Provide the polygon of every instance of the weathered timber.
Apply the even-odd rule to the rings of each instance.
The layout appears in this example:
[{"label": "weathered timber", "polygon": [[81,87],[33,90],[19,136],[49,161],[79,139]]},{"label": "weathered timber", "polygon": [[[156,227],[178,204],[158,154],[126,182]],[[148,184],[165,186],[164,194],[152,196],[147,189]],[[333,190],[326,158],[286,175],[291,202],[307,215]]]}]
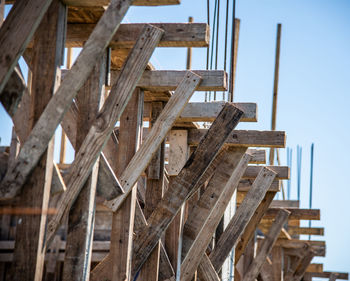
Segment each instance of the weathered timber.
[{"label": "weathered timber", "polygon": [[[149,23],[152,25],[164,30],[164,34],[158,45],[160,47],[207,47],[209,43],[209,26],[205,23]],[[118,30],[111,41],[108,47],[121,49],[122,48],[127,49],[132,48],[134,44],[145,24],[136,24],[121,24]],[[68,24],[66,44],[67,47],[82,47],[89,37],[95,26],[94,24]]]},{"label": "weathered timber", "polygon": [[323,236],[324,234],[324,228],[320,228],[312,227],[311,228],[307,227],[289,226],[288,228],[288,232],[292,235],[316,235]]},{"label": "weathered timber", "polygon": [[18,66],[16,67],[15,67],[0,96],[0,101],[4,107],[7,113],[12,117],[15,113],[17,109],[24,92],[24,91],[28,91],[24,79]]},{"label": "weathered timber", "polygon": [[190,98],[195,90],[201,79],[199,76],[189,71],[185,76],[172,97],[168,102],[152,128],[149,135],[128,165],[128,166],[120,177],[120,181],[125,192],[126,193],[107,202],[104,204],[115,212],[131,190],[133,186],[141,174],[146,168],[168,132]]},{"label": "weathered timber", "polygon": [[[290,172],[289,167],[285,166],[267,166],[267,167],[276,173],[276,179],[289,179],[290,175]],[[260,172],[261,166],[250,166],[246,169],[245,173],[242,178],[245,179],[252,179],[256,178],[259,172]]]},{"label": "weathered timber", "polygon": [[297,200],[273,200],[270,205],[269,207],[272,208],[299,208],[300,206],[300,202]]},{"label": "weathered timber", "polygon": [[247,270],[244,275],[243,281],[254,281],[257,277],[264,262],[272,249],[273,246],[278,237],[281,230],[283,226],[287,220],[290,213],[288,210],[280,209],[273,224],[270,229],[267,235],[265,235],[263,242],[259,248],[257,256],[255,257],[253,261],[249,266]]},{"label": "weathered timber", "polygon": [[300,281],[305,273],[307,268],[311,262],[315,254],[314,250],[311,248],[307,250],[304,256],[303,257],[295,260],[297,266],[293,266],[292,268],[296,268],[294,270],[285,274],[285,276],[284,280],[287,281]]},{"label": "weathered timber", "polygon": [[[196,88],[200,81],[200,77],[193,73],[188,72],[167,104],[160,115],[157,119],[152,128],[149,137],[141,146],[127,166],[121,176],[120,179],[125,189],[125,194],[105,203],[111,208],[110,203],[115,203],[116,211],[127,197],[127,194],[131,192],[133,186],[137,181],[141,174],[146,168],[152,157],[157,150],[178,116]],[[99,278],[101,272],[109,272],[108,264],[113,260],[109,256],[95,268],[92,273],[95,278]],[[147,223],[141,224],[140,227],[147,227]],[[120,201],[120,197],[124,197]],[[165,124],[164,120],[167,120]]]},{"label": "weathered timber", "polygon": [[275,245],[278,246],[282,247],[286,249],[303,249],[307,246],[306,245],[310,244],[315,253],[316,256],[325,256],[326,252],[326,246],[325,241],[304,240],[298,240],[294,239],[290,240],[282,239],[278,239]]},{"label": "weathered timber", "polygon": [[[226,145],[233,146],[259,147],[278,147],[282,148],[285,147],[286,136],[285,132],[279,131],[255,131],[251,130],[247,131],[241,130],[234,130],[231,134],[226,141]],[[188,139],[189,145],[198,145],[200,140],[206,133],[208,129],[190,129],[188,135]]]},{"label": "weathered timber", "polygon": [[169,146],[169,156],[168,160],[167,171],[169,176],[177,176],[185,164],[189,156],[189,149],[187,143],[187,130],[171,130],[168,136]]},{"label": "weathered timber", "polygon": [[0,55],[0,95],[3,95],[3,90],[9,79],[20,57],[28,44],[50,5],[53,0],[25,0],[21,1],[17,1],[11,10],[3,24],[0,30],[0,44],[2,51]]},{"label": "weathered timber", "polygon": [[137,82],[140,78],[142,73],[163,32],[157,28],[150,26],[146,26],[123,68],[120,78],[113,86],[110,93],[98,115],[94,121],[72,164],[67,182],[67,192],[64,193],[58,205],[58,212],[48,224],[48,239],[50,240],[60,224],[62,219],[67,213],[80,191],[95,162],[112,131],[116,122],[119,118],[124,110],[129,100]]},{"label": "weathered timber", "polygon": [[307,267],[306,272],[323,272],[323,264],[319,263],[313,263],[311,264]]},{"label": "weathered timber", "polygon": [[[112,224],[110,256],[113,262],[111,269],[111,281],[126,280],[130,280],[133,243],[133,239],[135,212],[137,185],[136,184],[118,211],[113,213]],[[138,149],[141,143],[142,121],[143,99],[143,93],[138,87],[133,94],[120,118],[120,124],[118,152],[116,156],[117,167],[115,171],[119,177],[127,166]]]},{"label": "weathered timber", "polygon": [[[110,4],[111,0],[64,0],[62,1],[65,5],[69,6],[78,7],[98,7],[107,6]],[[155,6],[172,5],[176,5],[180,4],[180,0],[134,0],[131,5],[138,6]],[[6,0],[6,4],[12,4],[16,1],[14,0]]]},{"label": "weathered timber", "polygon": [[263,199],[269,187],[272,183],[276,175],[276,173],[266,167],[262,167],[261,170],[252,187],[239,207],[222,235],[213,251],[211,253],[209,257],[215,269],[218,271],[231,250],[235,245],[238,240],[244,231],[247,225],[258,207],[260,203]]},{"label": "weathered timber", "polygon": [[204,281],[220,281],[220,279],[209,258],[205,253],[202,257],[201,261],[198,266],[198,270],[197,273],[199,280]]},{"label": "weathered timber", "polygon": [[337,279],[346,280],[350,279],[348,273],[338,272],[324,272],[320,273],[316,272],[308,273],[308,272],[304,274],[307,277],[312,276],[310,277],[321,278],[330,278],[332,274],[336,274],[337,275]]},{"label": "weathered timber", "polygon": [[[101,57],[108,44],[112,38],[132,1],[131,0],[123,1],[120,0],[112,2],[105,12],[89,38],[79,56],[70,71],[47,105],[44,111],[36,123],[27,140],[23,145],[13,168],[9,169],[4,179],[0,184],[0,197],[10,198],[16,195],[35,166],[44,152],[56,129],[63,117],[65,113],[72,103],[73,99],[87,78],[96,63]],[[31,6],[37,6],[31,1],[18,1],[18,5],[20,9],[29,2]],[[24,26],[31,26],[27,22]],[[8,50],[13,50],[13,48],[5,48]],[[4,25],[0,30],[5,30]],[[19,32],[22,28],[16,28]],[[43,8],[38,3],[38,7]],[[17,36],[16,32],[12,33]],[[6,55],[5,51],[2,55]],[[44,1],[37,1],[40,3]]]},{"label": "weathered timber", "polygon": [[[237,203],[238,205],[243,201],[244,197],[246,194],[250,189],[251,188],[254,181],[254,179],[243,179],[245,180],[241,180],[237,190],[238,191],[237,198]],[[280,183],[279,179],[275,179],[271,185],[268,191],[269,192],[278,192],[280,189]],[[248,152],[249,154],[249,149]]]},{"label": "weathered timber", "polygon": [[[33,216],[22,214],[16,218],[21,222],[16,225],[16,242],[9,274],[7,277],[10,280],[42,280],[46,248],[45,244],[46,234],[47,213],[49,202],[53,164],[53,157],[54,143],[52,139],[46,149],[39,159],[39,164],[30,175],[28,179],[24,184],[20,197],[19,202],[15,207],[40,210],[38,215]],[[32,81],[31,100],[33,123],[38,120],[52,96],[54,91],[60,83],[60,75],[59,68],[62,60],[63,48],[62,42],[64,39],[65,9],[59,1],[55,0],[50,6],[34,36],[34,40],[36,47],[33,56],[33,74]],[[22,122],[31,122],[28,120],[22,120]],[[5,23],[1,29],[5,28]],[[47,80],[42,78],[47,76]],[[36,3],[27,3],[29,5]]]},{"label": "weathered timber", "polygon": [[[288,208],[284,208],[292,213],[289,215],[289,220],[320,220],[320,210],[318,209],[306,209]],[[281,208],[269,208],[265,213],[263,220],[267,219],[273,219],[278,213],[280,209]]]},{"label": "weathered timber", "polygon": [[[67,236],[66,241],[65,260],[63,270],[63,281],[76,280],[85,280],[89,277],[90,270],[92,246],[95,216],[95,202],[99,163],[98,159],[93,166],[90,174],[71,208],[68,218]],[[79,106],[79,117],[77,126],[77,130],[76,150],[79,150],[93,122],[96,118],[99,111],[102,106],[104,91],[104,87],[106,71],[106,58],[104,55],[96,65],[89,78],[84,84],[77,95],[76,101]]]},{"label": "weathered timber", "polygon": [[[218,183],[218,175],[221,171],[222,166],[219,166],[216,174],[214,174],[212,179],[209,183],[206,190],[198,202],[197,209],[204,205],[205,203],[209,205],[208,200],[212,199],[215,203],[210,209],[204,212],[207,214],[204,221],[201,226],[197,231],[190,232],[191,225],[190,225],[194,217],[199,215],[197,210],[192,211],[193,216],[189,222],[186,231],[187,240],[186,247],[183,248],[183,261],[181,265],[181,280],[191,280],[209,244],[210,240],[214,233],[238,184],[241,177],[247,167],[250,156],[246,154],[243,155],[244,149],[236,151],[238,152],[236,156],[240,161],[237,163],[232,155],[233,169],[226,169],[229,174],[222,175],[221,184],[225,188],[218,188],[222,190],[215,194],[215,187],[217,188],[221,185],[217,185],[214,183]],[[211,192],[212,196],[209,195]]]},{"label": "weathered timber", "polygon": [[[146,70],[143,75],[138,84],[139,87],[145,90],[157,92],[164,91],[170,91],[175,90],[177,86],[181,81],[186,72],[186,71],[158,70]],[[227,90],[227,74],[222,70],[190,70],[203,78],[195,91],[223,90]],[[207,103],[209,109],[212,109],[210,113],[210,120],[213,121],[224,105],[224,102],[218,102],[217,106]],[[246,103],[248,104],[243,104],[244,108],[249,109],[248,116],[254,114],[254,109],[257,110],[253,103]],[[203,103],[191,103],[197,106],[193,109],[195,114],[200,114],[201,108],[205,108]],[[118,78],[120,71],[116,70],[111,70],[111,78],[112,82]],[[185,107],[182,115],[187,114],[186,111],[190,104]]]},{"label": "weathered timber", "polygon": [[231,104],[227,103],[210,128],[207,134],[202,140],[195,151],[192,154],[179,174],[168,188],[162,200],[158,205],[148,220],[149,226],[144,228],[140,233],[135,241],[135,273],[140,268],[147,258],[152,249],[153,249],[163,233],[176,215],[184,202],[191,194],[194,188],[199,181],[214,158],[219,151],[226,139],[238,122],[243,113]]}]

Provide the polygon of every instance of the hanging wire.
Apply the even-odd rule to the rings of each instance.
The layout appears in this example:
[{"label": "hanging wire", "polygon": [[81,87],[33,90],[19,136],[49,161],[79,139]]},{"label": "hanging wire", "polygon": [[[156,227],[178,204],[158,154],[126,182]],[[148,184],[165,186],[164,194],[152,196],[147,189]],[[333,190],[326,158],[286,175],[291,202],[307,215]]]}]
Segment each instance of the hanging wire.
[{"label": "hanging wire", "polygon": [[[311,147],[311,151],[310,168],[310,186],[309,203],[309,209],[313,208],[312,207],[312,203],[313,185],[313,171],[314,153],[314,143],[312,143]],[[311,229],[311,220],[309,220],[309,226]],[[309,240],[311,240],[311,235],[309,235]]]},{"label": "hanging wire", "polygon": [[[229,0],[227,0],[226,3],[226,11],[225,28],[225,35],[224,52],[224,71],[226,74],[227,60],[227,50],[228,32],[228,26],[229,8]],[[225,91],[223,91],[222,96],[222,100],[225,101]]]},{"label": "hanging wire", "polygon": [[[213,39],[215,38],[216,25],[217,21],[217,8],[218,0],[215,0],[214,10],[213,21],[212,38]],[[213,55],[214,49],[214,42],[215,40],[212,40],[211,45],[210,63],[210,70],[214,69],[213,68],[213,59],[214,53]],[[209,102],[211,99],[211,91],[209,91]]]},{"label": "hanging wire", "polygon": [[[207,23],[209,27],[210,25],[210,0],[207,0]],[[207,48],[206,68],[207,71],[209,68],[209,45]],[[205,95],[205,102],[209,101],[208,100],[208,93],[206,90]]]}]

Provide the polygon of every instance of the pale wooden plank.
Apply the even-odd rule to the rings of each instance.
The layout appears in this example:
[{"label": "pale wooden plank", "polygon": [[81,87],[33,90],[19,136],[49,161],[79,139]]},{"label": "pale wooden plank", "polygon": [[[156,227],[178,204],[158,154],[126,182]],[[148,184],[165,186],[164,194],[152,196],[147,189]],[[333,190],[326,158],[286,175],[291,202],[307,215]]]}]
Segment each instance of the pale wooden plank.
[{"label": "pale wooden plank", "polygon": [[[120,1],[113,1],[104,14],[89,38],[72,68],[53,97],[36,123],[27,140],[22,147],[16,162],[13,168],[9,170],[0,185],[0,197],[11,197],[16,195],[30,173],[36,165],[46,148],[62,118],[71,104],[73,99],[85,81],[116,31],[132,0]],[[23,6],[29,1],[20,1]],[[26,24],[23,26],[30,26],[30,24]],[[34,2],[29,2],[35,6]],[[5,29],[4,26],[0,31]]]},{"label": "pale wooden plank", "polygon": [[316,235],[323,236],[324,234],[324,228],[318,228],[314,227],[308,228],[310,227],[305,227],[289,226],[288,228],[288,232],[292,235]]},{"label": "pale wooden plank", "polygon": [[116,211],[127,195],[132,189],[132,187],[151,160],[154,154],[170,129],[187,102],[192,95],[200,80],[199,76],[189,71],[184,78],[156,121],[150,132],[148,137],[130,162],[128,166],[123,173],[120,179],[123,189],[124,187],[125,194],[109,201],[105,202],[105,205],[115,211]]},{"label": "pale wooden plank", "polygon": [[[235,130],[231,135],[226,141],[226,144],[230,146],[235,146],[258,147],[278,147],[282,148],[285,147],[286,137],[285,132],[279,131],[257,131],[251,130],[247,131],[241,130]],[[188,140],[190,145],[198,145],[200,139],[204,136],[208,129],[190,129],[188,135]]]},{"label": "pale wooden plank", "polygon": [[[94,7],[107,6],[109,5],[111,1],[109,0],[64,0],[62,1],[65,5],[75,7]],[[137,6],[155,6],[172,5],[176,5],[180,4],[180,0],[134,0],[132,4],[132,5]],[[6,0],[6,4],[12,4],[16,1],[14,0]]]},{"label": "pale wooden plank", "polygon": [[[245,150],[238,150],[236,156],[240,160],[238,161],[232,157],[231,161],[236,165],[231,165],[231,169],[227,169],[228,175],[221,175],[223,182],[220,184],[225,187],[218,193],[216,203],[210,208],[210,212],[205,211],[206,215],[204,222],[198,230],[190,232],[191,222],[194,222],[194,217],[190,216],[191,218],[186,229],[187,244],[184,243],[183,252],[183,261],[181,265],[181,280],[191,280],[198,266],[201,262],[202,258],[217,227],[235,190],[236,190],[239,181],[248,165],[250,156],[247,154],[243,154]],[[210,199],[209,194],[215,192],[212,186],[218,188],[218,185],[214,184],[218,179],[214,179],[215,175],[214,173],[212,185],[207,186],[211,192],[205,192],[200,199],[197,206],[203,206],[202,204]],[[199,216],[198,212],[192,212],[195,217]],[[219,176],[222,173],[218,172]],[[215,201],[215,195],[213,199]],[[203,197],[204,194],[205,200]]]},{"label": "pale wooden plank", "polygon": [[[289,215],[289,220],[320,220],[320,210],[318,209],[304,209],[288,208],[284,208],[292,213]],[[280,209],[281,208],[269,208],[266,212],[263,218],[264,219],[272,219],[276,216]]]},{"label": "pale wooden plank", "polygon": [[53,0],[22,0],[24,1],[19,1],[14,5],[0,29],[0,44],[2,51],[0,55],[0,95],[3,95],[3,90],[13,71],[20,57],[31,39],[52,1]]},{"label": "pale wooden plank", "polygon": [[[16,227],[16,242],[9,274],[7,277],[10,280],[41,280],[43,276],[44,262],[46,250],[45,241],[46,237],[47,209],[48,211],[53,165],[53,157],[54,143],[52,139],[39,161],[39,165],[34,169],[27,181],[24,185],[17,208],[23,208],[40,210],[38,215],[32,216],[24,214],[18,215],[17,220],[21,222]],[[50,6],[34,36],[35,48],[33,58],[33,75],[31,97],[32,97],[33,123],[38,120],[52,96],[54,91],[60,83],[60,74],[59,69],[63,51],[62,41],[64,34],[65,14],[65,9],[61,3],[55,0]],[[30,120],[21,120],[24,122]]]},{"label": "pale wooden plank", "polygon": [[323,272],[323,264],[319,263],[313,263],[311,264],[307,267],[306,272]]},{"label": "pale wooden plank", "polygon": [[[181,81],[186,72],[187,71],[165,70],[146,70],[143,75],[138,84],[139,87],[145,90],[158,92],[163,91],[170,91],[175,90],[177,86]],[[213,90],[222,91],[227,89],[227,74],[222,70],[190,70],[203,78],[195,91],[206,91]],[[207,103],[210,110],[210,120],[213,121],[224,105],[224,102],[218,102],[216,106],[214,103]],[[191,111],[198,115],[206,113],[200,111],[205,108],[205,103],[189,103],[185,108],[182,114],[182,116],[187,114],[187,109],[191,104],[196,106]],[[243,107],[247,110],[250,109],[246,116],[251,116],[254,112],[254,103],[248,103]],[[111,78],[112,82],[119,77],[120,71],[116,70],[111,70]],[[215,106],[215,110],[211,108]],[[256,112],[256,105],[255,110]]]},{"label": "pale wooden plank", "polygon": [[264,262],[272,249],[273,246],[278,237],[280,232],[288,218],[290,212],[284,209],[280,209],[273,224],[270,229],[267,235],[265,235],[263,242],[259,248],[258,253],[248,268],[244,275],[243,281],[254,281],[257,277]]},{"label": "pale wooden plank", "polygon": [[[70,210],[68,217],[65,257],[62,278],[63,281],[76,280],[83,280],[87,278],[90,272],[92,245],[95,216],[95,202],[99,163],[98,159],[93,167],[91,172]],[[106,56],[103,56],[93,70],[89,78],[84,84],[77,95],[76,101],[79,105],[79,117],[77,127],[77,133],[76,150],[80,148],[86,136],[102,105],[104,93],[104,87],[106,72]]]},{"label": "pale wooden plank", "polygon": [[171,130],[168,136],[169,144],[169,156],[168,160],[167,171],[169,176],[174,176],[178,175],[181,170],[186,162],[189,156],[189,151],[187,143],[187,130]]},{"label": "pale wooden plank", "polygon": [[213,251],[211,253],[209,257],[215,269],[219,270],[232,248],[233,248],[249,222],[260,203],[263,199],[269,187],[272,183],[276,175],[276,173],[266,167],[262,167],[260,172],[258,176],[254,182],[253,186],[247,194],[245,198],[228,225],[225,230]]},{"label": "pale wooden plank", "polygon": [[[158,47],[207,47],[209,43],[209,26],[205,23],[150,23],[152,25],[164,30],[164,35],[160,41]],[[132,48],[134,44],[145,24],[141,23],[127,23],[125,24],[121,24],[118,30],[108,46],[115,49],[127,49]],[[68,24],[67,31],[66,47],[82,47],[89,37],[95,26],[95,24]]]},{"label": "pale wooden plank", "polygon": [[[120,117],[128,102],[137,82],[141,75],[163,32],[157,28],[150,26],[146,26],[123,68],[123,73],[118,81],[112,88],[108,97],[88,133],[72,164],[70,171],[68,180],[66,182],[67,190],[61,198],[58,207],[58,212],[48,224],[48,239],[50,239],[58,228],[63,217],[66,215],[84,183],[101,151],[112,131],[116,122]],[[136,183],[137,178],[132,186]]]},{"label": "pale wooden plank", "polygon": [[148,220],[149,226],[143,228],[135,241],[135,273],[138,270],[147,258],[150,252],[154,247],[159,239],[178,212],[185,200],[193,193],[193,189],[199,181],[205,172],[207,168],[219,151],[227,137],[238,123],[243,113],[231,104],[226,104],[224,108],[210,128],[207,135],[203,139],[197,149],[192,154],[179,174],[168,188],[163,198]]}]

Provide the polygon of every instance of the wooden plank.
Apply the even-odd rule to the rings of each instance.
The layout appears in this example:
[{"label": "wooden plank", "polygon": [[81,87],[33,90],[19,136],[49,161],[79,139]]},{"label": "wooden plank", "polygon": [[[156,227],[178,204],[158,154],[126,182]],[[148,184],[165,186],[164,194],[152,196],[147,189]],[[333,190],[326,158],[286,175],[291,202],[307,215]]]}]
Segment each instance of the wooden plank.
[{"label": "wooden plank", "polygon": [[257,277],[264,262],[272,249],[273,246],[278,237],[280,232],[287,220],[290,213],[288,210],[280,209],[273,224],[270,229],[267,235],[265,236],[256,256],[252,262],[249,266],[244,276],[243,281],[254,281]]},{"label": "wooden plank", "polygon": [[246,227],[243,234],[240,238],[236,246],[235,251],[235,263],[237,263],[238,262],[246,247],[248,243],[255,231],[261,219],[268,208],[274,197],[275,197],[276,191],[274,192],[267,192],[264,198],[257,209],[255,214]]},{"label": "wooden plank", "polygon": [[198,276],[199,280],[206,281],[220,281],[220,279],[211,262],[209,258],[206,254],[204,254],[198,267]]},{"label": "wooden plank", "polygon": [[[244,197],[246,194],[251,188],[254,181],[254,179],[243,179],[245,180],[241,180],[237,190],[238,190],[237,201],[238,206],[243,201]],[[269,192],[278,192],[280,189],[280,183],[279,179],[275,179],[271,185],[268,191]],[[249,153],[249,150],[248,151]],[[241,197],[243,198],[240,198]]]},{"label": "wooden plank", "polygon": [[[113,130],[115,124],[121,115],[127,104],[138,80],[142,73],[161,36],[162,31],[157,28],[150,26],[146,26],[128,59],[123,69],[123,73],[118,81],[112,88],[108,97],[88,133],[72,164],[68,180],[66,182],[67,190],[61,198],[58,207],[58,212],[48,224],[48,240],[50,240],[73,203],[79,192],[107,140]],[[135,181],[130,188],[137,182]]]},{"label": "wooden plank", "polygon": [[169,144],[169,156],[168,160],[167,171],[169,176],[177,176],[185,164],[189,156],[189,149],[187,143],[187,130],[171,130],[168,136]]},{"label": "wooden plank", "polygon": [[314,227],[308,228],[310,227],[305,227],[289,226],[288,228],[288,232],[292,235],[316,235],[323,236],[324,234],[324,228],[318,228]]},{"label": "wooden plank", "polygon": [[23,1],[17,1],[6,18],[0,30],[0,44],[2,51],[0,55],[0,95],[3,95],[3,90],[13,71],[18,61],[44,16],[52,1],[53,0],[25,0]]},{"label": "wooden plank", "polygon": [[325,241],[320,241],[306,240],[308,241],[294,239],[290,240],[282,239],[278,239],[276,243],[276,246],[280,246],[287,249],[300,249],[298,250],[305,248],[305,245],[310,244],[315,252],[316,257],[317,256],[325,256],[326,252],[326,246]]},{"label": "wooden plank", "polygon": [[307,267],[306,272],[323,272],[323,264],[319,263],[313,263],[311,264]]},{"label": "wooden plank", "polygon": [[[38,215],[30,216],[24,214],[18,215],[17,220],[21,222],[16,225],[16,242],[9,274],[7,277],[10,280],[42,280],[46,248],[45,243],[46,235],[47,211],[49,206],[49,202],[51,183],[53,163],[54,142],[51,140],[47,149],[39,160],[39,164],[33,171],[28,179],[25,183],[18,203],[15,207],[41,210]],[[62,43],[64,34],[65,16],[65,9],[61,3],[55,0],[50,6],[34,36],[35,48],[33,56],[33,75],[31,96],[32,100],[33,124],[38,120],[52,96],[54,91],[60,83],[59,75],[60,75],[59,69],[63,51]],[[21,120],[24,122],[30,120]]]},{"label": "wooden plank", "polygon": [[[146,70],[143,74],[138,84],[139,87],[145,90],[158,92],[163,91],[173,91],[181,81],[187,71],[165,70]],[[222,91],[227,89],[227,73],[221,70],[192,70],[193,72],[202,77],[202,80],[195,91],[206,91],[213,90]],[[210,120],[213,121],[224,105],[224,101],[219,103],[215,108],[217,110],[213,110],[215,104],[207,103],[209,108],[212,109],[209,116]],[[247,103],[242,105],[248,110],[247,116],[252,116],[256,110],[253,103]],[[116,70],[111,70],[111,78],[112,82],[118,78],[120,71]],[[204,103],[190,103],[195,105],[194,112],[194,114],[201,114],[199,105],[205,106]],[[183,111],[182,116],[187,114],[186,110],[190,104],[188,104]]]},{"label": "wooden plank", "polygon": [[[92,246],[94,227],[95,215],[95,202],[99,163],[98,159],[93,167],[91,172],[70,210],[68,217],[65,257],[62,278],[64,281],[73,280],[84,280],[89,276],[90,270]],[[89,78],[80,89],[75,101],[79,104],[79,117],[77,126],[78,130],[77,132],[76,149],[79,150],[87,134],[101,107],[104,96],[104,86],[106,74],[106,56],[103,56],[96,65]]]},{"label": "wooden plank", "polygon": [[146,169],[154,154],[170,129],[187,102],[193,93],[200,81],[200,77],[189,71],[186,75],[165,107],[152,128],[148,137],[130,162],[128,166],[123,173],[120,179],[125,192],[126,193],[114,199],[105,202],[105,205],[115,211],[116,211],[127,195],[132,189],[132,187],[142,173]]},{"label": "wooden plank", "polygon": [[273,200],[270,205],[271,208],[299,208],[300,206],[300,202],[297,200]]},{"label": "wooden plank", "polygon": [[298,259],[297,258],[298,265],[293,272],[288,272],[285,276],[284,280],[287,281],[300,281],[304,275],[306,271],[307,267],[308,267],[312,260],[315,255],[315,252],[311,249],[309,249],[302,258]]},{"label": "wooden plank", "polygon": [[[251,130],[247,131],[239,130],[235,130],[226,141],[226,145],[233,146],[259,147],[278,147],[282,148],[285,147],[286,136],[285,132],[279,131],[255,131]],[[200,139],[204,136],[208,129],[190,129],[188,135],[189,145],[198,145]]]},{"label": "wooden plank", "polygon": [[[135,185],[132,191],[123,203],[118,211],[113,213],[112,224],[110,256],[113,262],[111,269],[111,281],[126,280],[131,280],[131,273],[134,225],[137,185]],[[140,146],[141,139],[140,134],[142,130],[143,93],[140,89],[136,89],[133,94],[120,119],[120,124],[119,141],[117,159],[117,167],[116,172],[119,177],[125,169]]]},{"label": "wooden plank", "polygon": [[[164,34],[159,43],[158,47],[208,47],[209,41],[209,26],[205,23],[152,23],[150,24],[164,30]],[[127,23],[125,24],[121,24],[118,30],[108,46],[115,49],[128,49],[132,48],[134,44],[145,24],[141,23]],[[95,24],[68,24],[67,31],[66,47],[82,47],[89,37],[95,26]]]},{"label": "wooden plank", "polygon": [[[236,157],[232,157],[231,167],[225,167],[228,169],[222,170],[221,169],[223,165],[218,167],[218,172],[214,175],[205,192],[195,206],[196,209],[191,211],[190,220],[186,224],[186,233],[184,229],[184,237],[187,241],[183,244],[184,246],[182,251],[183,259],[181,266],[181,280],[191,280],[198,266],[201,262],[202,258],[219,223],[233,194],[237,187],[239,180],[247,167],[250,156],[247,154],[243,154],[244,150],[238,150],[235,154]],[[204,213],[203,219],[198,219],[196,224],[201,224],[197,229],[191,225],[201,214],[197,211],[208,208]],[[216,184],[221,177],[221,184],[225,188],[217,188],[220,186]],[[213,188],[214,186],[219,190],[217,194]],[[210,199],[212,199],[216,204],[210,204]],[[205,203],[209,205],[205,207]],[[225,175],[226,170],[228,174]],[[225,172],[219,173],[224,170]],[[209,195],[211,192],[212,196]]]},{"label": "wooden plank", "polygon": [[195,151],[191,156],[179,174],[168,188],[163,198],[148,220],[149,226],[143,228],[135,241],[135,273],[138,270],[147,258],[150,252],[154,247],[159,239],[178,212],[185,200],[193,193],[193,189],[200,180],[203,175],[215,156],[216,156],[227,137],[238,123],[243,113],[231,104],[227,104],[209,129],[208,133],[203,139]]},{"label": "wooden plank", "polygon": [[[64,0],[62,1],[65,5],[75,7],[98,7],[107,6],[109,5],[111,1],[109,0]],[[134,0],[132,4],[134,6],[155,6],[172,5],[176,5],[180,4],[180,0]],[[14,0],[6,0],[6,4],[12,4],[16,1]]]},{"label": "wooden plank", "polygon": [[284,279],[284,271],[283,267],[284,267],[283,248],[281,247],[273,247],[272,252],[271,250],[272,266],[272,274],[273,280],[279,281],[283,281]]},{"label": "wooden plank", "polygon": [[[289,219],[290,220],[320,220],[320,210],[318,209],[304,209],[288,208],[284,208],[292,213],[290,214]],[[281,208],[269,208],[266,212],[263,218],[264,219],[273,219],[278,213],[280,209]]]},{"label": "wooden plank", "polygon": [[252,155],[250,162],[250,164],[265,164],[266,162],[266,151],[263,149],[248,149],[248,151],[247,152]]},{"label": "wooden plank", "polygon": [[323,272],[321,273],[315,272],[311,273],[305,273],[305,276],[311,276],[317,278],[331,278],[329,277],[333,274],[335,274],[337,275],[337,279],[345,280],[349,280],[349,276],[348,273],[338,272]]},{"label": "wooden plank", "polygon": [[263,199],[269,187],[272,183],[276,175],[276,173],[266,167],[262,167],[260,172],[254,183],[252,188],[247,194],[244,200],[238,209],[228,225],[225,230],[209,257],[215,269],[219,270],[231,250],[235,245],[239,238],[243,233],[245,228],[254,214],[260,203]]},{"label": "wooden plank", "polygon": [[[22,147],[14,167],[8,171],[6,176],[0,184],[0,197],[10,198],[16,195],[30,173],[36,165],[44,152],[56,129],[63,117],[65,112],[70,106],[74,97],[85,81],[116,31],[132,0],[120,1],[113,1],[104,14],[89,38],[71,70],[55,93],[37,122],[36,123],[27,140]],[[26,1],[19,1],[20,8],[28,2]],[[27,22],[24,26],[31,26]],[[5,24],[0,31],[5,29]],[[34,5],[35,2],[31,1],[30,3]],[[37,7],[42,7],[39,3]],[[17,37],[17,33],[12,33]],[[2,55],[6,55],[6,51]],[[24,37],[21,34],[20,38]]]},{"label": "wooden plank", "polygon": [[[290,171],[289,167],[285,166],[268,166],[266,167],[274,171],[277,175],[276,174],[276,179],[289,179],[290,175]],[[242,178],[245,179],[252,179],[256,178],[259,172],[260,172],[261,166],[249,166],[245,172],[245,173]]]}]

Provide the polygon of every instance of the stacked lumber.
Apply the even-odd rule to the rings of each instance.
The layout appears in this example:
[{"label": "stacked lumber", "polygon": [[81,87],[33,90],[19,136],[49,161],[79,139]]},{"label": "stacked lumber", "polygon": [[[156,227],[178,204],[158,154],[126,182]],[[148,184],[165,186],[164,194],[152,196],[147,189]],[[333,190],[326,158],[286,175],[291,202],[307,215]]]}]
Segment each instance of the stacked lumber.
[{"label": "stacked lumber", "polygon": [[[157,70],[148,62],[157,47],[209,47],[209,26],[204,23],[182,23],[120,24],[131,5],[159,6],[180,4],[180,0],[16,0],[7,0],[13,7],[0,29],[0,101],[14,123],[11,145],[0,149],[0,280],[145,280],[149,281],[184,280],[222,280],[225,273],[223,267],[234,250],[235,280],[310,280],[314,277],[325,277],[331,280],[348,279],[347,273],[324,272],[322,264],[311,263],[314,256],[325,256],[325,242],[299,240],[300,234],[323,235],[323,228],[302,228],[299,220],[320,220],[320,210],[299,209],[298,202],[273,200],[282,181],[290,177],[289,167],[266,165],[266,148],[284,148],[287,135],[282,131],[234,130],[240,122],[257,122],[257,107],[255,103],[207,102],[189,102],[193,92],[227,91],[227,72],[220,70]],[[74,161],[68,164],[64,162],[65,146],[61,145],[61,162],[54,162],[54,134],[60,125],[75,151]],[[65,48],[83,48],[74,64],[67,63],[67,69],[62,69]],[[23,56],[28,66],[30,79],[26,83],[17,60]],[[226,210],[233,206],[238,209],[228,218]],[[207,122],[204,129],[197,122]]]}]

